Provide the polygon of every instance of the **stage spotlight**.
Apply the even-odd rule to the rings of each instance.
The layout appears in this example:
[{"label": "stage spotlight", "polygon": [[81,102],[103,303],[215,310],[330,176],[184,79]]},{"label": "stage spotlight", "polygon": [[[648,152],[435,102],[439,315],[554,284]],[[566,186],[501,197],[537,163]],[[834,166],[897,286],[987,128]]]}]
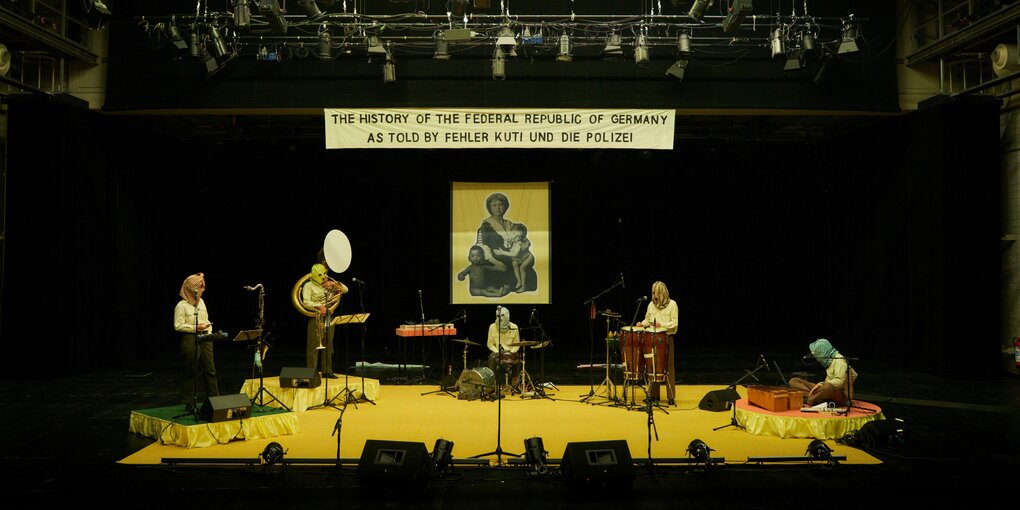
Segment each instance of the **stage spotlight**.
[{"label": "stage spotlight", "polygon": [[555,61],[564,62],[571,62],[573,58],[571,52],[571,48],[569,36],[565,33],[560,36],[559,41],[559,51]]},{"label": "stage spotlight", "polygon": [[541,437],[533,437],[524,440],[525,457],[529,466],[533,469],[540,475],[544,475],[548,472],[548,468],[546,462],[548,452],[544,450],[543,441]]},{"label": "stage spotlight", "polygon": [[622,57],[623,53],[621,45],[621,35],[616,33],[612,33],[607,37],[607,41],[602,53],[603,58],[608,59]]},{"label": "stage spotlight", "polygon": [[678,52],[680,56],[684,57],[688,56],[693,53],[691,42],[691,38],[689,33],[685,31],[679,34],[677,42],[677,46]]},{"label": "stage spotlight", "polygon": [[858,30],[852,19],[848,21],[844,21],[840,43],[837,50],[837,54],[854,53],[858,52],[859,50],[856,40],[858,34]]},{"label": "stage spotlight", "polygon": [[322,12],[314,0],[298,0],[299,4],[305,12],[307,18],[311,20],[315,20],[323,16]]},{"label": "stage spotlight", "polygon": [[318,39],[317,54],[320,59],[327,60],[331,58],[331,36],[329,32],[325,30],[319,33]]},{"label": "stage spotlight", "polygon": [[500,29],[496,41],[496,45],[500,47],[505,54],[509,54],[516,48],[517,42],[513,33],[509,26],[504,25]]},{"label": "stage spotlight", "polygon": [[637,39],[634,50],[634,56],[635,64],[639,67],[644,68],[648,66],[650,58],[650,52],[647,44],[647,40],[646,36],[642,34],[637,37]]},{"label": "stage spotlight", "polygon": [[383,46],[379,37],[375,34],[367,36],[366,41],[367,51],[369,55],[386,55],[388,50]]},{"label": "stage spotlight", "polygon": [[495,50],[492,65],[492,78],[495,80],[505,80],[505,57],[503,51],[497,46]]},{"label": "stage spotlight", "polygon": [[815,56],[819,53],[816,44],[815,37],[809,25],[803,32],[801,38],[801,53],[803,58],[810,58]]},{"label": "stage spotlight", "polygon": [[111,18],[111,11],[102,0],[84,0],[84,5],[87,15],[89,28],[99,29]]},{"label": "stage spotlight", "polygon": [[734,0],[729,8],[729,12],[722,23],[724,33],[730,33],[736,31],[740,26],[747,14],[752,14],[753,9],[752,0]]},{"label": "stage spotlight", "polygon": [[787,59],[784,65],[784,71],[793,71],[798,70],[802,68],[802,53],[800,49],[792,50],[786,53]]},{"label": "stage spotlight", "polygon": [[711,451],[714,451],[705,443],[699,439],[694,439],[689,444],[687,450],[688,456],[698,463],[703,463],[707,466],[711,464]]},{"label": "stage spotlight", "polygon": [[287,29],[287,22],[284,16],[284,13],[277,0],[259,0],[259,12],[265,17],[269,24],[271,30],[274,34],[281,35],[286,33]]},{"label": "stage spotlight", "polygon": [[782,28],[778,28],[771,32],[770,39],[771,56],[773,60],[778,56],[785,54],[785,47],[783,37],[783,32]]},{"label": "stage spotlight", "polygon": [[435,39],[436,50],[433,58],[436,60],[449,60],[451,56],[448,50],[449,44],[441,32]]},{"label": "stage spotlight", "polygon": [[384,83],[391,83],[396,81],[395,65],[393,57],[391,52],[387,50],[385,61],[383,65],[383,77]]},{"label": "stage spotlight", "polygon": [[664,72],[667,76],[671,76],[676,79],[680,81],[684,79],[686,69],[690,60],[680,58]]},{"label": "stage spotlight", "polygon": [[202,49],[200,45],[200,40],[199,35],[197,31],[197,27],[194,27],[192,31],[189,35],[189,40],[188,47],[190,56],[194,58],[198,58],[202,53]]},{"label": "stage spotlight", "polygon": [[267,445],[259,456],[261,462],[264,466],[269,467],[276,465],[281,460],[284,458],[286,452],[280,444],[276,442],[272,442]]},{"label": "stage spotlight", "polygon": [[706,9],[714,4],[714,0],[694,0],[694,1],[688,13],[690,17],[700,22],[702,18]]},{"label": "stage spotlight", "polygon": [[169,25],[169,32],[171,43],[170,48],[171,46],[174,58],[178,58],[184,55],[188,50],[188,46],[178,28],[174,25]]},{"label": "stage spotlight", "polygon": [[233,14],[234,16],[234,26],[237,28],[246,28],[250,27],[251,19],[251,14],[250,7],[248,4],[248,0],[233,0],[234,10]]},{"label": "stage spotlight", "polygon": [[212,44],[212,55],[217,58],[225,56],[228,52],[226,44],[219,30],[216,26],[210,26],[209,31]]},{"label": "stage spotlight", "polygon": [[810,457],[815,460],[824,461],[831,464],[837,463],[833,458],[831,450],[821,439],[814,439],[809,445],[806,451],[805,455]]},{"label": "stage spotlight", "polygon": [[436,471],[441,475],[445,473],[452,461],[452,451],[454,446],[453,442],[441,438],[436,440],[431,456]]}]

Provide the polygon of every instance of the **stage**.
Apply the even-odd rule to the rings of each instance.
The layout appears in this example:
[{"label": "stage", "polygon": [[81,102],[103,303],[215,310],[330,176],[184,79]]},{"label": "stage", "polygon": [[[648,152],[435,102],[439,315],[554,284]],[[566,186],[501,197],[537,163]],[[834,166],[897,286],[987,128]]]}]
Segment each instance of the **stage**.
[{"label": "stage", "polygon": [[[687,447],[696,438],[710,446],[712,458],[723,458],[727,464],[747,463],[749,458],[784,458],[804,456],[811,439],[755,434],[731,424],[732,411],[716,412],[699,409],[698,403],[706,393],[718,387],[703,385],[677,385],[677,407],[653,408],[650,415],[646,408],[617,407],[601,393],[589,398],[591,386],[561,386],[546,393],[550,398],[521,398],[517,394],[498,400],[461,400],[453,393],[435,392],[436,386],[388,385],[377,391],[374,401],[285,413],[295,417],[300,426],[290,430],[281,428],[278,435],[270,437],[245,436],[229,442],[217,441],[205,448],[187,448],[158,441],[119,461],[123,464],[161,464],[165,458],[199,460],[205,458],[256,459],[269,443],[277,441],[291,458],[356,461],[369,439],[423,443],[430,452],[438,438],[453,442],[452,456],[459,460],[477,456],[488,460],[487,465],[498,465],[523,452],[525,439],[540,437],[550,458],[560,458],[570,442],[625,440],[634,461],[688,457]],[[834,455],[845,456],[850,464],[881,464],[878,459],[861,450],[826,440]],[[832,421],[840,418],[813,414],[800,419]],[[295,393],[312,392],[317,389],[298,389]],[[746,399],[743,387],[737,390]],[[498,450],[503,455],[487,455]]]}]

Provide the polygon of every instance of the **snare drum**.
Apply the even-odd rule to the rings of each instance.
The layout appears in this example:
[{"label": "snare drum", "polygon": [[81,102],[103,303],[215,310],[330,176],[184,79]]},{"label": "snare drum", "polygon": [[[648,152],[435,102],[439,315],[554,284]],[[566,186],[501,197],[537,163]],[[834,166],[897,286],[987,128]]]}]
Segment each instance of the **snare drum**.
[{"label": "snare drum", "polygon": [[515,365],[520,363],[520,352],[513,352],[505,351],[499,354],[500,364],[505,365]]}]

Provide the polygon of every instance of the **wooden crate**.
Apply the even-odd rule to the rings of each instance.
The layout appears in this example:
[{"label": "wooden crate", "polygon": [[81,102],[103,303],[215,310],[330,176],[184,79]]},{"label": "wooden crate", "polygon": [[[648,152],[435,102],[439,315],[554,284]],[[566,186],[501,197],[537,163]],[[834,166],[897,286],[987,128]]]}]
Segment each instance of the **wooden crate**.
[{"label": "wooden crate", "polygon": [[[789,388],[751,385],[747,387],[748,402],[773,412],[781,412],[789,410],[789,396],[790,391]],[[799,404],[794,408],[799,409]]]}]

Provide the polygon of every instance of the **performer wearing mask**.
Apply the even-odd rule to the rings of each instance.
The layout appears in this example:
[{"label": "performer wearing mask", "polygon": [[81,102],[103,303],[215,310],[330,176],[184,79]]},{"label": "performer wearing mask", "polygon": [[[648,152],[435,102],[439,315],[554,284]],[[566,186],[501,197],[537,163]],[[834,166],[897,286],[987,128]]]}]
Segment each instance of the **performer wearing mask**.
[{"label": "performer wearing mask", "polygon": [[212,341],[199,341],[198,335],[212,333],[212,327],[206,305],[202,298],[206,285],[203,272],[189,275],[183,282],[179,292],[181,299],[177,304],[174,311],[174,328],[180,335],[180,350],[184,369],[181,390],[181,397],[189,412],[195,411],[193,399],[197,398],[199,381],[201,382],[207,397],[219,396]]},{"label": "performer wearing mask", "polygon": [[813,383],[801,378],[792,378],[787,382],[792,388],[808,392],[806,405],[812,406],[825,402],[832,402],[837,406],[841,406],[847,403],[847,395],[852,395],[852,390],[857,374],[847,363],[845,359],[831,344],[827,339],[821,338],[809,344],[809,351],[813,358],[826,369],[826,376],[823,382]]},{"label": "performer wearing mask", "polygon": [[316,317],[310,317],[307,324],[306,345],[306,367],[316,369],[326,378],[337,378],[333,373],[332,364],[334,329],[329,323],[331,319],[329,309],[348,289],[345,285],[328,277],[326,267],[322,264],[317,263],[312,266],[309,280],[301,288],[301,299],[304,307],[318,312]]},{"label": "performer wearing mask", "polygon": [[[675,369],[674,336],[678,328],[678,307],[675,301],[670,298],[669,291],[666,285],[660,281],[654,281],[651,290],[652,299],[647,306],[645,317],[638,325],[648,328],[665,329],[667,336],[667,357],[665,361],[664,372],[666,381],[668,405],[675,405]],[[654,404],[658,405],[661,395],[660,384],[652,381],[649,385],[649,396]]]}]

